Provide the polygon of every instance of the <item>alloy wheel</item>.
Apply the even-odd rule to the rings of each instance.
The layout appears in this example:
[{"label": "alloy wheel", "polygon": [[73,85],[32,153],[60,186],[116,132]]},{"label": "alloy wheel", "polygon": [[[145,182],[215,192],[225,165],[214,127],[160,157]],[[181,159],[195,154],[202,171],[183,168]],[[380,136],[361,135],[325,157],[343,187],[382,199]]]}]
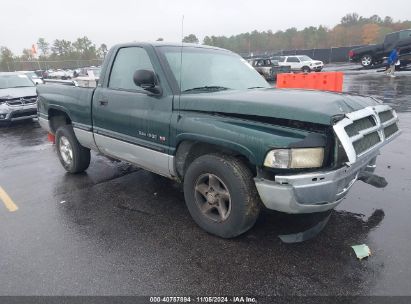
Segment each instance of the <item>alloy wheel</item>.
[{"label": "alloy wheel", "polygon": [[62,158],[65,164],[69,165],[72,163],[73,159],[73,151],[70,143],[68,139],[64,136],[62,136],[59,141],[59,150]]},{"label": "alloy wheel", "polygon": [[370,66],[372,62],[372,57],[370,55],[366,55],[362,57],[361,62],[363,66]]},{"label": "alloy wheel", "polygon": [[215,175],[210,173],[206,173],[201,175],[197,180],[195,186],[195,199],[198,206],[203,215],[208,218],[214,221],[219,222],[225,221],[229,217],[231,210],[231,197],[229,192],[226,186],[222,180]]}]

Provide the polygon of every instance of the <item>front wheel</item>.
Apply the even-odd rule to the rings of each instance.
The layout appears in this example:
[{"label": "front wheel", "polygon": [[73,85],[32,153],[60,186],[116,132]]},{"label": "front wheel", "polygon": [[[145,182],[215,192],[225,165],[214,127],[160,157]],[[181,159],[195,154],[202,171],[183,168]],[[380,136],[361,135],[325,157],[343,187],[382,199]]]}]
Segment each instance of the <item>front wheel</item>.
[{"label": "front wheel", "polygon": [[56,132],[56,143],[57,153],[61,163],[66,170],[71,173],[79,173],[85,171],[89,167],[90,161],[90,150],[80,145],[74,133],[73,128],[69,125],[65,125],[58,128]]},{"label": "front wheel", "polygon": [[366,54],[361,57],[361,62],[362,66],[367,68],[371,66],[373,62],[373,59],[371,55],[370,54]]},{"label": "front wheel", "polygon": [[301,67],[303,68],[301,69],[303,73],[310,73],[311,69],[307,66],[303,66],[305,67]]},{"label": "front wheel", "polygon": [[219,154],[208,154],[200,157],[193,161],[189,167],[184,177],[184,192],[186,204],[193,219],[203,229],[212,234],[225,238],[230,238],[235,237],[249,230],[255,223],[258,217],[260,209],[260,200],[253,180],[253,176],[249,168],[242,162],[238,159],[233,157]]}]

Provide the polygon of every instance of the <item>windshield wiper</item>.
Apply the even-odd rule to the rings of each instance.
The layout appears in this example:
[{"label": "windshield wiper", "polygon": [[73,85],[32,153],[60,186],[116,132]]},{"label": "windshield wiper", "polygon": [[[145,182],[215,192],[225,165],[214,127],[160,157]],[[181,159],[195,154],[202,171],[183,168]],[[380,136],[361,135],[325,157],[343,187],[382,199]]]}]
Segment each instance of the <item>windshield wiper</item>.
[{"label": "windshield wiper", "polygon": [[8,87],[11,88],[16,88],[29,87],[33,87],[35,86],[25,85],[24,86],[20,86]]},{"label": "windshield wiper", "polygon": [[226,87],[220,86],[204,86],[200,87],[197,87],[184,90],[183,92],[200,91],[218,91],[227,90],[231,89]]}]

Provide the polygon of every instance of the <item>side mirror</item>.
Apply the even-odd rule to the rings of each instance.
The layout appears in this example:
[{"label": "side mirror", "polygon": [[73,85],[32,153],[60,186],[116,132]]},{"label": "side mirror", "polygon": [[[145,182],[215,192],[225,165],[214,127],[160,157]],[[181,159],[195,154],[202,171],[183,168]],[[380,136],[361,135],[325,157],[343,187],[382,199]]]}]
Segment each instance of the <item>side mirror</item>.
[{"label": "side mirror", "polygon": [[145,90],[157,95],[161,95],[162,91],[161,87],[157,85],[156,77],[154,72],[150,70],[137,70],[133,75],[133,80],[136,86],[138,86],[144,89]]}]

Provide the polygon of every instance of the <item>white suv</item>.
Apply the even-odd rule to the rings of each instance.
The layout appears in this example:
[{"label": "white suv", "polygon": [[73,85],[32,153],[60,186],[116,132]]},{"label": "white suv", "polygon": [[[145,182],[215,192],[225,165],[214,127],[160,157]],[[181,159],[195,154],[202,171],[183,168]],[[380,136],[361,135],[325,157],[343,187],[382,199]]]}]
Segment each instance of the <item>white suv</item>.
[{"label": "white suv", "polygon": [[294,55],[292,56],[280,56],[278,64],[281,66],[290,66],[293,71],[299,70],[307,73],[313,71],[314,71],[318,72],[322,70],[325,64],[321,61],[314,60],[309,57],[305,55]]}]

